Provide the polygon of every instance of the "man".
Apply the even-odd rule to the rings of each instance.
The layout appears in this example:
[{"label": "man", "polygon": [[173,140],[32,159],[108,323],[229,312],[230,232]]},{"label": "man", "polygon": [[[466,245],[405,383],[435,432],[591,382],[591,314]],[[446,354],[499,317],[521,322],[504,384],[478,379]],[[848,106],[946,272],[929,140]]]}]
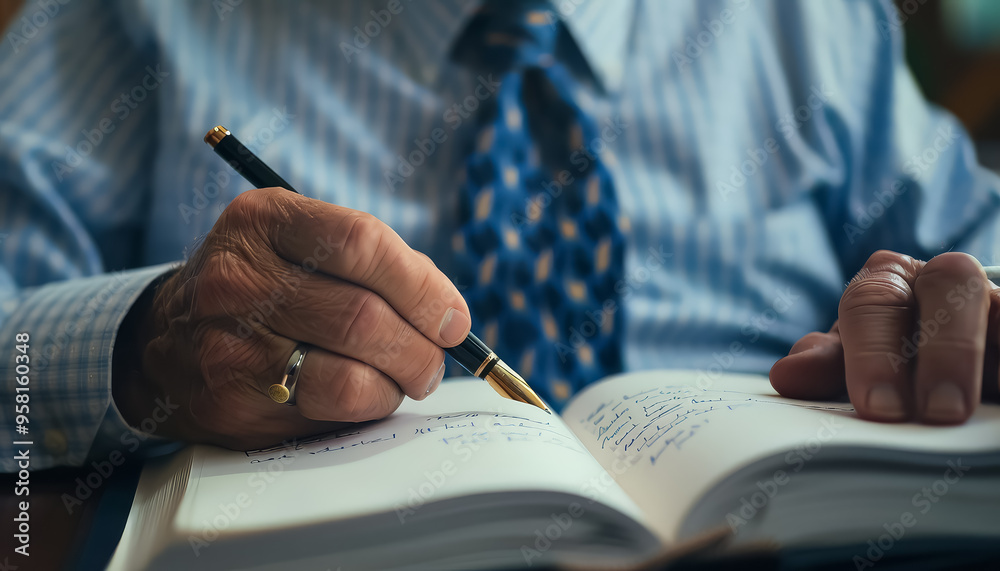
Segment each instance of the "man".
[{"label": "man", "polygon": [[[518,16],[555,42],[521,66],[517,31],[488,31],[516,3],[402,2],[82,2],[26,5],[9,30],[0,64],[0,201],[3,233],[0,309],[4,403],[30,390],[30,431],[42,445],[32,468],[82,463],[86,457],[179,439],[248,448],[390,414],[405,396],[425,399],[445,376],[444,351],[474,329],[556,406],[599,374],[643,368],[693,368],[710,377],[725,371],[770,371],[774,386],[785,395],[820,399],[847,392],[861,416],[874,420],[954,424],[968,418],[984,390],[997,388],[997,298],[976,259],[997,262],[998,180],[976,165],[969,141],[953,119],[926,106],[903,63],[898,18],[889,2],[555,2]],[[199,140],[221,121],[304,194],[248,187]],[[306,348],[291,407],[270,401],[265,390],[284,376],[295,348]],[[509,261],[536,223],[552,224],[556,232],[526,259]],[[471,261],[477,222],[499,225],[487,254]],[[546,254],[585,234],[595,245],[580,258]],[[513,50],[505,68],[485,55],[489,39]],[[599,231],[570,216],[593,206],[606,223]],[[588,288],[590,277],[617,264],[617,278]],[[11,436],[24,421],[3,407],[4,431]],[[494,269],[529,263],[529,276]],[[547,315],[578,301],[558,322]],[[499,326],[512,316],[523,319],[523,327]],[[553,279],[567,290],[547,297]],[[4,470],[16,469],[5,451]]]}]

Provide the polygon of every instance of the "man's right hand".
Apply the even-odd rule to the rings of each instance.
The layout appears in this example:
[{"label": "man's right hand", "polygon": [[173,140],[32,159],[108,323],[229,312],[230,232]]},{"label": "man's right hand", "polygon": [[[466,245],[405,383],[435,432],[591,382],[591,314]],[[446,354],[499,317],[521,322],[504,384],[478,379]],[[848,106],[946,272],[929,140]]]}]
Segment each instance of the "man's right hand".
[{"label": "man's right hand", "polygon": [[[394,231],[373,216],[275,188],[246,191],[228,206],[189,261],[159,286],[147,312],[138,319],[136,372],[114,371],[114,399],[127,420],[135,426],[151,412],[156,397],[168,398],[180,407],[165,424],[159,436],[242,449],[265,446],[287,439],[333,429],[335,424],[384,418],[398,407],[404,396],[422,400],[439,385],[444,372],[444,348],[459,344],[469,332],[471,320],[467,305],[449,279],[424,255],[411,249]],[[280,381],[291,353],[299,342],[311,344],[296,385],[296,406],[277,404],[265,394],[269,385]]]}]

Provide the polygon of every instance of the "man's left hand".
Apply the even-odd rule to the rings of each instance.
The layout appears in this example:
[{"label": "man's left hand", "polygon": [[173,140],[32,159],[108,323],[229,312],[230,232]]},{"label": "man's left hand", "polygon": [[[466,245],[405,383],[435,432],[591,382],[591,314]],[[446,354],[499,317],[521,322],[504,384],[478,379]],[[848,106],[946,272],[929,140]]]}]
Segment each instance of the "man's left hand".
[{"label": "man's left hand", "polygon": [[847,393],[861,418],[887,422],[914,421],[929,424],[958,424],[969,418],[983,394],[994,397],[998,391],[998,355],[1000,351],[1000,291],[987,278],[978,260],[964,253],[945,253],[925,262],[895,252],[879,251],[872,255],[857,276],[847,286],[839,304],[839,317],[828,333],[814,332],[803,336],[770,371],[771,384],[783,396],[808,399],[831,399]]}]

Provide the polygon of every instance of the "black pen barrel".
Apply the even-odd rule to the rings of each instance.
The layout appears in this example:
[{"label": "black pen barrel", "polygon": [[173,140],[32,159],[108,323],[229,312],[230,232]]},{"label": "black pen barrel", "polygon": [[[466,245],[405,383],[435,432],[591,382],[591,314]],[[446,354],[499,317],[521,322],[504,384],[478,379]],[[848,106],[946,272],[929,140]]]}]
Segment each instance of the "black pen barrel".
[{"label": "black pen barrel", "polygon": [[493,352],[489,348],[489,347],[470,332],[466,339],[460,345],[446,349],[446,352],[454,358],[460,365],[471,373],[480,377],[485,376],[487,371],[480,371],[478,375],[476,370],[479,370]]},{"label": "black pen barrel", "polygon": [[226,129],[220,126],[209,132],[205,140],[214,150],[222,158],[236,171],[257,188],[279,187],[298,193],[291,184],[286,181],[268,166]]}]

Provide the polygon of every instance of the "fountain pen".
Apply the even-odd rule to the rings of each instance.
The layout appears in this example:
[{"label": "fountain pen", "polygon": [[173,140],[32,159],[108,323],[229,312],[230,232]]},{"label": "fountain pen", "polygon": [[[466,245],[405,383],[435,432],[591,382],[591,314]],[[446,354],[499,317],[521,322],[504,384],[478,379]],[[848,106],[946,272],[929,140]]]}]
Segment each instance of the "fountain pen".
[{"label": "fountain pen", "polygon": [[[464,341],[457,346],[445,349],[462,367],[477,377],[486,380],[495,391],[505,398],[533,405],[552,414],[544,402],[531,388],[526,381],[504,362],[484,343],[470,332]],[[204,141],[237,172],[257,188],[278,187],[298,193],[292,186],[269,167],[224,127],[220,125],[213,128],[205,136]]]}]

